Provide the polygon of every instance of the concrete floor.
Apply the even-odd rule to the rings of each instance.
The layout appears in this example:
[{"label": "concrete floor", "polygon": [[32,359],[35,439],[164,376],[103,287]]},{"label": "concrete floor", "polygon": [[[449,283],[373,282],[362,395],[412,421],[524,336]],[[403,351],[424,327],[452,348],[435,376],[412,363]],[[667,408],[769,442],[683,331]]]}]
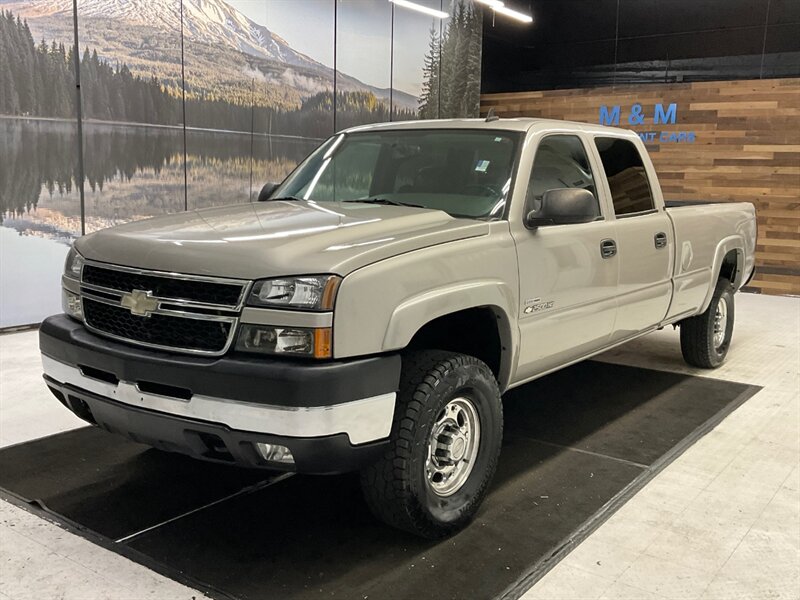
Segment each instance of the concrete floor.
[{"label": "concrete floor", "polygon": [[[732,380],[765,387],[661,473],[531,589],[524,600],[547,599],[703,598],[800,599],[800,299],[738,294],[736,330],[727,364],[713,372],[693,370],[682,362],[677,334],[669,328],[603,354],[600,360]],[[204,598],[201,594],[5,502],[0,502],[0,599],[47,598],[81,599]],[[0,336],[0,446],[8,446],[83,425],[57,403],[41,382],[35,331]]]}]

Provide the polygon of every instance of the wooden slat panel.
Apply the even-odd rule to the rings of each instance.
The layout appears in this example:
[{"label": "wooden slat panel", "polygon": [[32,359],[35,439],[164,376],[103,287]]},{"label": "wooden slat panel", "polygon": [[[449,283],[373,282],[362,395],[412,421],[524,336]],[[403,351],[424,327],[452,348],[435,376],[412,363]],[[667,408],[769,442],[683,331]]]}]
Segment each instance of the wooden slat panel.
[{"label": "wooden slat panel", "polygon": [[[523,116],[598,123],[600,105],[622,106],[620,125],[638,131],[695,132],[697,140],[693,144],[655,142],[647,144],[667,199],[692,199],[754,203],[757,209],[759,229],[757,264],[766,270],[756,275],[748,288],[763,293],[800,295],[800,78],[609,87],[568,90],[538,91],[482,95],[481,111],[484,115],[491,106],[500,117]],[[677,123],[668,125],[651,123],[655,103],[677,103]],[[629,126],[626,120],[630,106],[639,102],[649,119],[641,126]]]}]

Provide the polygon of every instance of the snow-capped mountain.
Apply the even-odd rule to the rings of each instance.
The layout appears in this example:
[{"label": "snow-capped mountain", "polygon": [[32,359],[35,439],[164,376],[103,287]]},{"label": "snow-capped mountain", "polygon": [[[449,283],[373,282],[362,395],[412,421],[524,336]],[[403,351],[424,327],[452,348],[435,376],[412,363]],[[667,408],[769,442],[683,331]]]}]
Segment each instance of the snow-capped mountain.
[{"label": "snow-capped mountain", "polygon": [[[186,50],[186,77],[189,90],[195,94],[213,90],[214,97],[246,95],[252,76],[269,84],[271,105],[290,107],[316,92],[331,88],[333,68],[291,48],[288,42],[265,26],[254,21],[223,0],[183,0],[183,31]],[[102,60],[127,64],[133,73],[145,76],[155,75],[169,86],[178,84],[181,78],[180,63],[181,0],[78,0],[78,19],[80,46],[97,50]],[[55,40],[69,46],[73,41],[72,0],[0,0],[0,8],[27,20],[35,40]],[[389,100],[390,89],[371,86],[341,71],[336,74],[339,89],[343,91],[368,90],[381,100]],[[416,96],[394,89],[393,96],[395,106],[415,110],[418,103]]]},{"label": "snow-capped mountain", "polygon": [[[264,26],[255,22],[222,0],[183,0],[184,39],[188,42],[200,42],[208,44],[221,44],[256,57],[278,61],[288,65],[308,67],[323,67],[320,63],[291,48],[287,42]],[[179,0],[78,0],[79,21],[83,19],[109,19],[133,25],[155,27],[179,32],[181,25],[181,5]],[[72,0],[0,0],[1,5],[24,18],[33,19],[48,17],[72,18]]]}]

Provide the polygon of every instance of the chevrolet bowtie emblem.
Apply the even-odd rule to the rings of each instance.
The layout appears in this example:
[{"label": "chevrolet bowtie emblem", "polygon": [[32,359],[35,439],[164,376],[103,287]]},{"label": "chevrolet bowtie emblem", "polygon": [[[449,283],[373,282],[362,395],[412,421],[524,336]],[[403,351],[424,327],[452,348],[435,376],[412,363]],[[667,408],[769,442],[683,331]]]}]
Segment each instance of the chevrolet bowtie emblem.
[{"label": "chevrolet bowtie emblem", "polygon": [[159,304],[159,300],[152,297],[152,292],[139,290],[133,290],[133,291],[122,295],[120,302],[121,306],[130,310],[133,315],[145,317],[150,317],[151,314],[158,309]]}]

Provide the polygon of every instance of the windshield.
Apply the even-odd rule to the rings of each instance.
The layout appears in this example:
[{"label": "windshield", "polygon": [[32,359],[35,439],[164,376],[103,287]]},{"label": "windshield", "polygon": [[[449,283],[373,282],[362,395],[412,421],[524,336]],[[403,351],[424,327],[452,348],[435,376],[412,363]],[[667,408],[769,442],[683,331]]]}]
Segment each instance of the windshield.
[{"label": "windshield", "polygon": [[493,219],[502,217],[510,185],[519,134],[512,132],[480,130],[436,130],[395,130],[340,134],[329,139],[305,160],[273,194],[273,198],[293,198],[325,202],[365,201],[377,203],[406,205],[442,210],[454,216]]}]

